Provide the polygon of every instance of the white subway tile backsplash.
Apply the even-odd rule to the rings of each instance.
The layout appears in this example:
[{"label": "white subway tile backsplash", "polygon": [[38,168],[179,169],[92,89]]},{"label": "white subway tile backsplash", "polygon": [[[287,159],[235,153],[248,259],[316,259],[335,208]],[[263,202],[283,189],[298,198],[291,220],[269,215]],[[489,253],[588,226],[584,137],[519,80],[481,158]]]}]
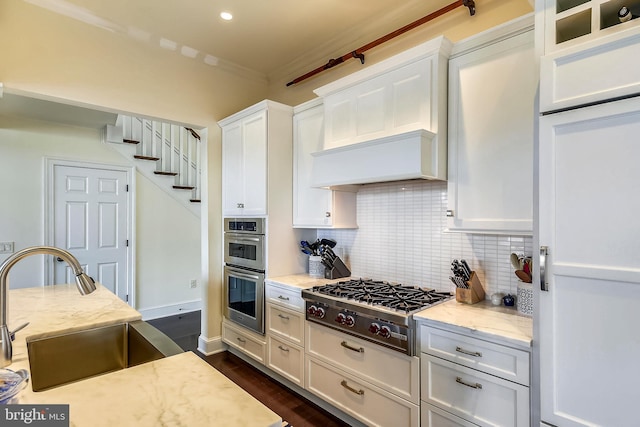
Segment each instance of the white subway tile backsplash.
[{"label": "white subway tile backsplash", "polygon": [[407,182],[372,184],[364,186],[359,190],[357,197],[357,212],[359,228],[354,230],[318,230],[318,238],[334,238],[338,243],[336,249],[351,268],[352,275],[434,288],[439,290],[456,291],[449,279],[451,275],[450,266],[453,259],[466,259],[483,283],[487,297],[496,292],[516,294],[518,280],[510,263],[511,252],[532,256],[532,237],[454,233],[445,233],[447,201],[447,186],[445,182],[423,181],[409,181]]}]

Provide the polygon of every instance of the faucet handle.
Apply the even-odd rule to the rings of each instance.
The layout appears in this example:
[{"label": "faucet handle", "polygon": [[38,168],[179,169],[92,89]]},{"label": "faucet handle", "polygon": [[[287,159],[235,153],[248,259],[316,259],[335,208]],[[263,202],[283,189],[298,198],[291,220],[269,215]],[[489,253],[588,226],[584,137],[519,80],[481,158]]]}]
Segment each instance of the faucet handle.
[{"label": "faucet handle", "polygon": [[29,325],[29,322],[27,322],[19,326],[14,330],[9,332],[9,334],[11,341],[14,341],[15,339],[15,333],[23,329],[24,328]]}]

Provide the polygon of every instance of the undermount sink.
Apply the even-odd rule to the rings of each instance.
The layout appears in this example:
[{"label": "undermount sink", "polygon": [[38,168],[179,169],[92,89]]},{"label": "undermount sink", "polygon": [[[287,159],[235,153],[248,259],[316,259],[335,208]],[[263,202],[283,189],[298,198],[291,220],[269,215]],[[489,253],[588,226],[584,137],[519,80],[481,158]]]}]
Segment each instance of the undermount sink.
[{"label": "undermount sink", "polygon": [[184,351],[167,336],[151,325],[143,321],[135,321],[68,333],[27,341],[28,354],[30,366],[32,390],[41,391],[95,376],[115,371],[181,353]]}]

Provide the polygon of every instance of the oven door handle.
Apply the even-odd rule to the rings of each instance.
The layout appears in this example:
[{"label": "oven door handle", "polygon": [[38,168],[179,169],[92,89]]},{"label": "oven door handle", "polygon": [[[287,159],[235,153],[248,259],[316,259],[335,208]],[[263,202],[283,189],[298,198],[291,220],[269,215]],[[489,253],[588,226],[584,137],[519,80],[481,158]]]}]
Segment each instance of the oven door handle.
[{"label": "oven door handle", "polygon": [[250,237],[238,236],[234,236],[229,239],[230,242],[260,242],[262,238],[256,237]]},{"label": "oven door handle", "polygon": [[256,280],[260,280],[260,276],[256,275],[248,274],[249,273],[240,272],[237,270],[232,270],[227,273],[231,276]]}]

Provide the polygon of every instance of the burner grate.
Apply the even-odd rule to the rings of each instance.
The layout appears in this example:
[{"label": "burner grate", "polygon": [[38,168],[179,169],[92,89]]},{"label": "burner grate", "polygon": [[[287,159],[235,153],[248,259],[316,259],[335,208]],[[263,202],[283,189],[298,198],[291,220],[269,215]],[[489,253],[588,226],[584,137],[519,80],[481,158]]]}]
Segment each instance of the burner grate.
[{"label": "burner grate", "polygon": [[356,301],[373,305],[378,305],[408,313],[429,306],[452,296],[449,292],[438,292],[432,289],[390,283],[382,281],[376,281],[368,279],[355,279],[314,287],[312,291],[327,295]]}]

